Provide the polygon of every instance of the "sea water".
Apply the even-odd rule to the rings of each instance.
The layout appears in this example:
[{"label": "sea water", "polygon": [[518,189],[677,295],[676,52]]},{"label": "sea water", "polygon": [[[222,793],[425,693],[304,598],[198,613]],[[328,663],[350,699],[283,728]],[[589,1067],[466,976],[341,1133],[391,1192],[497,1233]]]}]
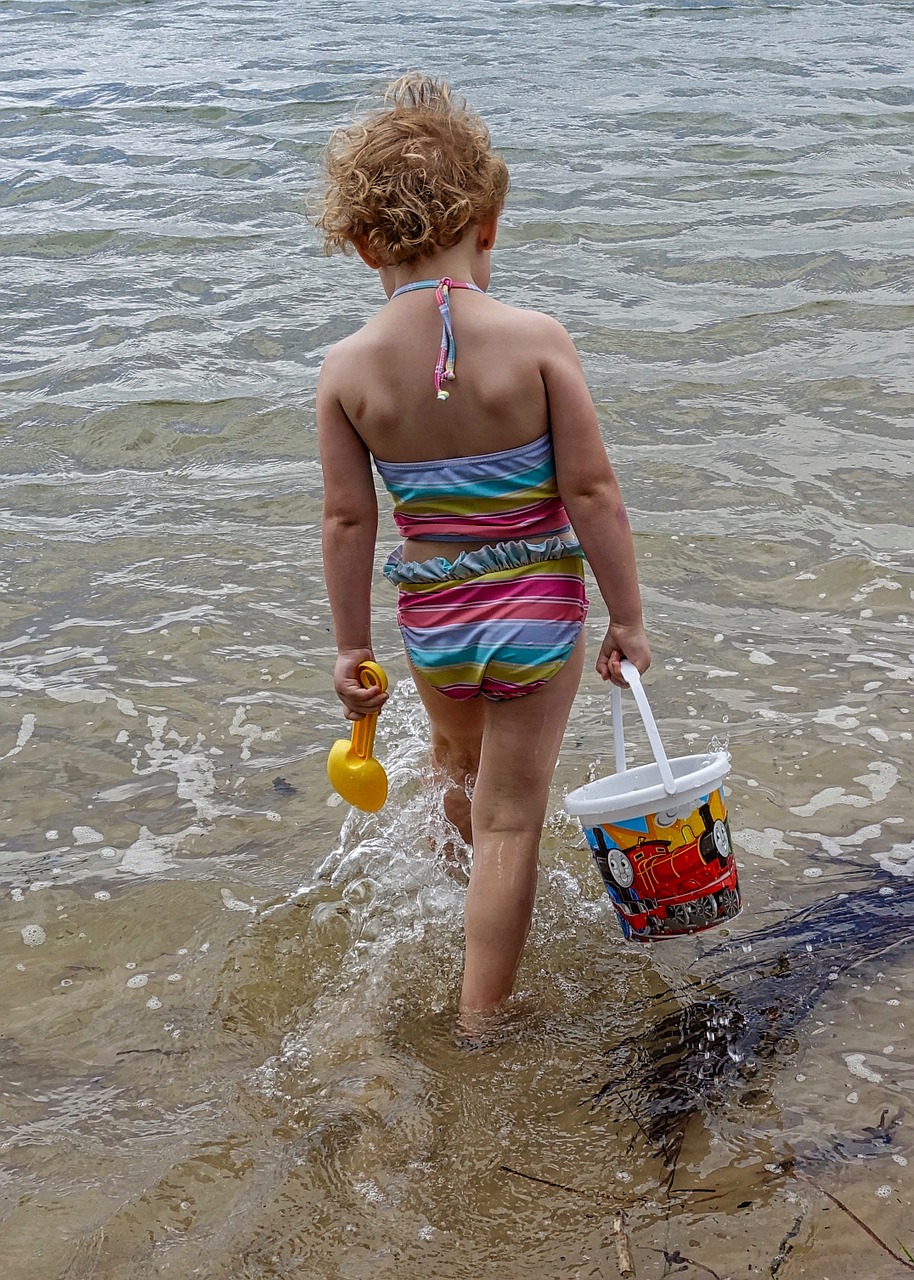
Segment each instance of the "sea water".
[{"label": "sea water", "polygon": [[[0,765],[3,771],[0,1079],[3,1254],[15,1280],[142,1277],[580,1277],[612,1273],[608,1212],[622,1207],[640,1276],[677,1253],[723,1277],[767,1273],[787,1244],[807,1275],[893,1277],[899,1265],[809,1184],[782,1172],[784,1157],[894,1116],[914,1085],[910,963],[897,950],[836,981],[753,1093],[714,1098],[687,1135],[673,1183],[629,1116],[592,1104],[620,1039],[650,1035],[655,997],[712,973],[697,941],[663,954],[627,948],[561,794],[612,767],[607,692],[590,672],[571,716],[546,827],[537,911],[512,1014],[489,1046],[474,1050],[456,1028],[465,853],[443,824],[419,700],[406,675],[387,589],[378,577],[374,644],[395,685],[377,732],[393,802],[372,818],[350,813],[328,789],[324,756],[344,725],[330,689],[333,652],[318,540],[321,493],[312,397],[322,354],[383,301],[376,278],[356,262],[326,259],[302,212],[328,133],[407,67],[445,75],[484,113],[513,178],[493,265],[496,296],[556,315],[574,334],[632,517],[654,654],[650,695],[671,754],[698,752],[726,734],[733,757],[729,805],[746,906],[733,938],[876,874],[911,876],[911,573],[914,8],[910,3],[647,3],[472,0],[446,11],[415,3],[9,0],[0,9],[0,391]],[[914,1247],[905,1124],[885,1157],[832,1168],[828,1186],[896,1250]],[[395,545],[385,506],[377,562]],[[587,632],[598,643],[606,620],[596,599]]]}]

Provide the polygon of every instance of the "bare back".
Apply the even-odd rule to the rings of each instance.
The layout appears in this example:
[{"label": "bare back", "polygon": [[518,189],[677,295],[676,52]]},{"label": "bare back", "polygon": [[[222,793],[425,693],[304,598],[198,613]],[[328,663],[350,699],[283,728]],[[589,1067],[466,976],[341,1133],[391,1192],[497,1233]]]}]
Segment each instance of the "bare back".
[{"label": "bare back", "polygon": [[335,348],[334,381],[342,409],[373,456],[392,462],[416,462],[489,453],[521,446],[542,436],[549,427],[549,409],[542,373],[545,317],[510,307],[482,294],[454,289],[450,301],[456,347],[456,379],[448,385],[449,399],[437,400],[433,378],[441,340],[442,321],[431,289],[394,298],[363,328]]}]

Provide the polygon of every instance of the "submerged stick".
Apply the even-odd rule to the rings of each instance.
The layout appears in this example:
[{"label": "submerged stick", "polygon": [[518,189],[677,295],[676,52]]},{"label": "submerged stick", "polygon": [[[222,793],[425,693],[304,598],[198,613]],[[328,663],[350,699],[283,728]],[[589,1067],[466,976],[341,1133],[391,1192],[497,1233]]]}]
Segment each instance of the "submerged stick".
[{"label": "submerged stick", "polygon": [[625,1228],[624,1214],[618,1209],[612,1216],[610,1229],[612,1243],[614,1247],[618,1269],[622,1280],[635,1280],[636,1274],[632,1257],[630,1243]]},{"label": "submerged stick", "polygon": [[599,1198],[599,1193],[588,1192],[581,1189],[558,1183],[549,1179],[527,1173],[506,1165],[500,1165],[500,1171],[534,1182],[554,1188],[579,1197],[590,1198]]},{"label": "submerged stick", "polygon": [[793,1169],[794,1176],[806,1182],[841,1210],[857,1225],[882,1249],[908,1270],[914,1271],[914,1262],[909,1261],[895,1251],[871,1228],[843,1202],[822,1186],[813,1177],[799,1170]]},{"label": "submerged stick", "polygon": [[[617,1265],[622,1280],[635,1280],[636,1274],[632,1257],[630,1244],[625,1228],[625,1220],[623,1211],[617,1207],[613,1212],[610,1226],[611,1240],[616,1256]],[[547,1178],[530,1174],[506,1165],[500,1165],[500,1171],[586,1199],[607,1199],[606,1193],[590,1192],[559,1183]]]}]

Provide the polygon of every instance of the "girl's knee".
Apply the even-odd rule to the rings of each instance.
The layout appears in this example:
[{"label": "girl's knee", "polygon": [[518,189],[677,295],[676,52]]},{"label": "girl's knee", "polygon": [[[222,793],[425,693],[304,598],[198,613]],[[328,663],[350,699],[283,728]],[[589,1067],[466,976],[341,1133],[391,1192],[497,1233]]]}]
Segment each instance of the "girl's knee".
[{"label": "girl's knee", "polygon": [[477,774],[479,765],[479,748],[467,743],[457,743],[440,735],[433,735],[432,752],[435,764],[441,768],[459,785],[464,785]]},{"label": "girl's knee", "polygon": [[549,780],[541,779],[520,773],[512,777],[499,776],[496,780],[484,772],[479,775],[474,791],[474,820],[483,823],[488,827],[533,830],[541,831],[548,807],[550,787]]},{"label": "girl's knee", "polygon": [[514,803],[506,796],[498,796],[491,800],[480,801],[479,793],[475,792],[472,798],[472,825],[477,839],[486,838],[509,840],[539,846],[545,820],[545,805],[518,800]]}]

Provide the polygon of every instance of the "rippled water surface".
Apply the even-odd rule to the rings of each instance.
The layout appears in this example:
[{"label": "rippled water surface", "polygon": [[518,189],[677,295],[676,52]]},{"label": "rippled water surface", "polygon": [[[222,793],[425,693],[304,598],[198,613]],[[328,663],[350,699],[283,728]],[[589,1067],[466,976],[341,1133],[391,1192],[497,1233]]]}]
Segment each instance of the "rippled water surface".
[{"label": "rippled water surface", "polygon": [[[446,74],[487,116],[514,183],[493,266],[499,297],[554,312],[575,334],[632,515],[656,660],[648,687],[672,755],[727,737],[733,756],[730,808],[747,908],[728,938],[741,962],[757,929],[865,885],[897,913],[913,874],[911,777],[914,188],[914,6],[908,3],[553,3],[468,0],[450,12],[415,3],[8,0],[0,8],[0,528],[0,851],[4,899],[0,937],[0,1239],[14,1280],[143,1278],[598,1277],[619,1272],[611,1214],[623,1209],[637,1276],[897,1278],[913,1252],[911,961],[904,937],[862,939],[862,961],[829,977],[809,1013],[733,1079],[701,1082],[674,1171],[646,1139],[636,1111],[662,1088],[652,1062],[658,999],[729,968],[711,936],[654,952],[623,943],[577,830],[562,815],[561,792],[611,767],[605,690],[588,674],[572,716],[545,840],[537,915],[515,1011],[492,1046],[472,1053],[454,1032],[463,891],[434,854],[447,840],[425,759],[423,719],[400,654],[390,597],[377,586],[375,643],[397,687],[378,729],[394,800],[376,819],[349,815],[328,791],[324,754],[343,726],[329,689],[332,652],[317,540],[320,497],[312,396],[322,352],[380,304],[378,283],[359,263],[324,259],[301,210],[329,130],[407,66]],[[616,1044],[636,1043],[634,1111],[591,1099],[611,1080]],[[790,981],[790,944],[758,958]],[[394,544],[386,519],[378,558]]]}]

